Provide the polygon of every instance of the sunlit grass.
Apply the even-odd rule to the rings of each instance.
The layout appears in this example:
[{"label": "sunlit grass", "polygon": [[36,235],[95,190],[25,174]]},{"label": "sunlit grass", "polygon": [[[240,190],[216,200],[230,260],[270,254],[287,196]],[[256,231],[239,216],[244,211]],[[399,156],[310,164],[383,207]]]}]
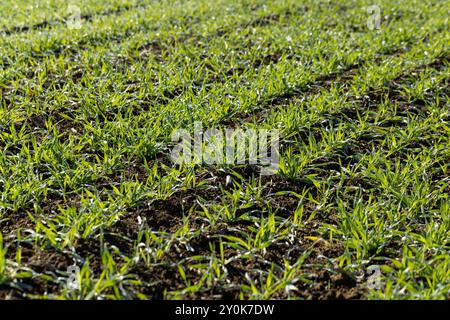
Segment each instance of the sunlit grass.
[{"label": "sunlit grass", "polygon": [[[171,298],[299,299],[340,298],[388,299],[448,299],[450,290],[449,119],[449,45],[448,15],[450,7],[447,1],[398,1],[378,1],[383,14],[380,29],[368,30],[366,7],[374,4],[369,1],[346,1],[340,4],[324,1],[193,1],[81,1],[81,29],[68,29],[66,8],[58,0],[30,8],[31,1],[7,1],[0,6],[16,14],[3,16],[0,29],[0,298],[123,299]],[[203,127],[277,129],[281,132],[280,169],[275,176],[261,177],[249,165],[176,165],[170,162],[171,133],[180,127],[192,132],[195,121],[202,121]],[[380,288],[367,288],[369,266],[381,267]],[[78,265],[79,289],[68,288],[68,267]]]}]

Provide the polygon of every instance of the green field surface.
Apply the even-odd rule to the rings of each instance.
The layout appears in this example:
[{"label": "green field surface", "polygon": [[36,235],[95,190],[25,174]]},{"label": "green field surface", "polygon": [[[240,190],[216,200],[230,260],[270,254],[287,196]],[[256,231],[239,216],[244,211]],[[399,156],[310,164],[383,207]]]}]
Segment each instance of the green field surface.
[{"label": "green field surface", "polygon": [[[450,299],[450,0],[386,0],[285,0],[281,1],[247,0],[102,0],[62,1],[3,0],[0,6],[0,299]],[[175,144],[171,133],[182,128],[193,134],[197,121],[206,129],[279,130],[279,170],[273,175],[261,175],[258,167],[250,163],[233,164],[175,163],[170,156]],[[370,27],[374,6],[380,10],[379,26]]]}]

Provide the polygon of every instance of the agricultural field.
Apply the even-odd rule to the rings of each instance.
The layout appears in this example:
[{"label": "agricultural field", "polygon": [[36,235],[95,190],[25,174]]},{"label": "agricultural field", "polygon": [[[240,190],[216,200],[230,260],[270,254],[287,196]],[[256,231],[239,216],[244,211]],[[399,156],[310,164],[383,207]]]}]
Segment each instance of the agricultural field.
[{"label": "agricultural field", "polygon": [[[341,0],[214,0],[76,0],[3,0],[0,5],[0,299],[446,299],[450,299],[450,0]],[[218,161],[175,161],[173,155],[181,134],[203,138],[210,127],[220,132],[277,132],[275,169],[264,173],[260,162]],[[224,147],[213,143],[216,153]]]}]

